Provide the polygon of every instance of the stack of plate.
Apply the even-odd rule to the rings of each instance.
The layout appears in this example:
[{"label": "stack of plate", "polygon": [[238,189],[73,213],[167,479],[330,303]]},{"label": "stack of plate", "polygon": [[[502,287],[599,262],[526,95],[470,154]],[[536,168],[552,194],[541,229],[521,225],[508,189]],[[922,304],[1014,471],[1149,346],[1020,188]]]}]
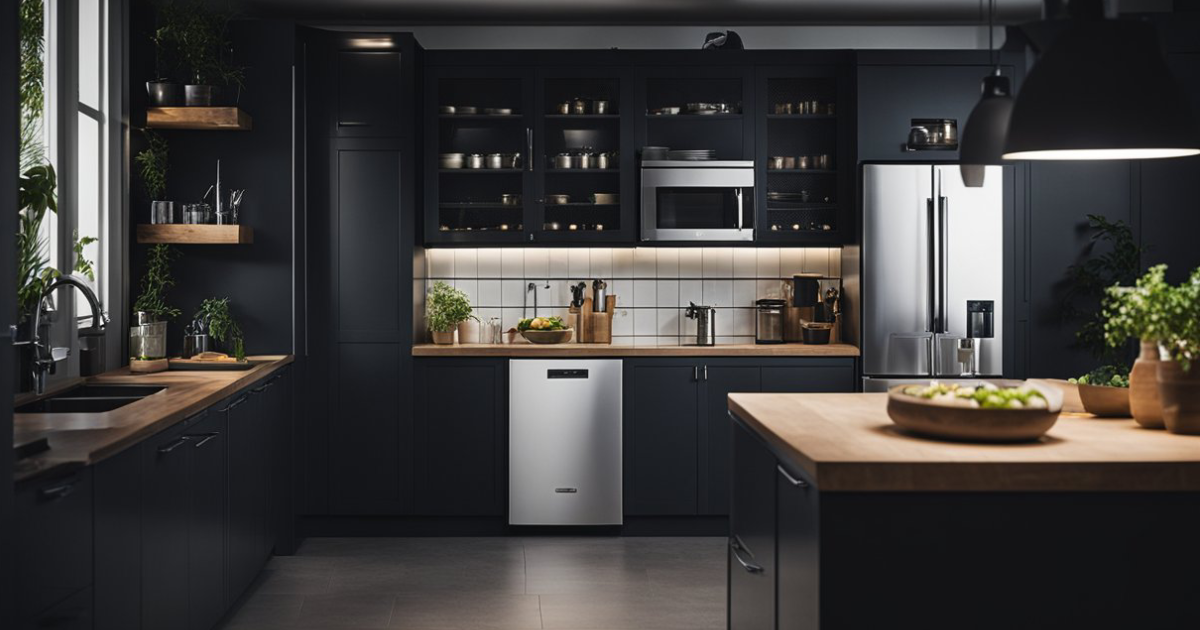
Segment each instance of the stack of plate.
[{"label": "stack of plate", "polygon": [[793,193],[785,192],[768,192],[767,197],[768,201],[773,201],[785,203],[804,203],[809,201],[811,194],[807,191],[802,191]]},{"label": "stack of plate", "polygon": [[701,150],[674,150],[668,151],[668,158],[671,160],[697,161],[716,160],[716,150],[703,149]]},{"label": "stack of plate", "polygon": [[668,159],[669,149],[668,147],[656,146],[644,146],[641,151],[641,156],[644,161],[660,161]]}]

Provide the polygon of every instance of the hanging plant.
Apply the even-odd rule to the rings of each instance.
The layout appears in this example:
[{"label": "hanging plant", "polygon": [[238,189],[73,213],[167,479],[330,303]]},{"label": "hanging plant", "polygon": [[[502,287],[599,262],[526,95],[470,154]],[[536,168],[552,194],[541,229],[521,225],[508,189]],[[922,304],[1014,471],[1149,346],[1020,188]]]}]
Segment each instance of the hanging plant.
[{"label": "hanging plant", "polygon": [[147,147],[138,153],[134,158],[140,168],[139,172],[147,194],[151,200],[162,200],[166,192],[169,154],[167,141],[160,135],[152,131],[145,131]]}]

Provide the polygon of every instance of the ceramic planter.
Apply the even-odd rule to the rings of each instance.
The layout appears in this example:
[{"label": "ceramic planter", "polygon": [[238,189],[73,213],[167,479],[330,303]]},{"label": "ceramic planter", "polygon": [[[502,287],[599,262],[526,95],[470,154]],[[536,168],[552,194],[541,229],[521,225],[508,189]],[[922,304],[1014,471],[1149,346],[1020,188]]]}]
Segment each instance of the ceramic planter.
[{"label": "ceramic planter", "polygon": [[185,104],[189,107],[209,107],[213,106],[216,99],[217,87],[208,85],[189,84],[184,86],[185,96]]},{"label": "ceramic planter", "polygon": [[1180,364],[1174,361],[1160,361],[1158,368],[1158,376],[1164,424],[1168,431],[1179,434],[1200,435],[1200,365],[1194,365],[1191,371],[1185,372]]},{"label": "ceramic planter", "polygon": [[184,102],[184,90],[182,85],[164,80],[154,80],[146,82],[146,85],[150,107],[173,107],[182,105]]},{"label": "ceramic planter", "polygon": [[479,338],[479,324],[475,321],[469,319],[459,323],[457,327],[458,335],[458,341],[460,344],[465,343],[476,343]]},{"label": "ceramic planter", "polygon": [[1156,342],[1143,340],[1140,345],[1140,354],[1135,362],[1130,375],[1130,407],[1132,415],[1140,426],[1151,429],[1161,429],[1165,427],[1158,383],[1158,366],[1160,362],[1159,351]]},{"label": "ceramic planter", "polygon": [[454,329],[449,331],[431,331],[432,340],[434,344],[443,345],[454,345],[455,333]]}]

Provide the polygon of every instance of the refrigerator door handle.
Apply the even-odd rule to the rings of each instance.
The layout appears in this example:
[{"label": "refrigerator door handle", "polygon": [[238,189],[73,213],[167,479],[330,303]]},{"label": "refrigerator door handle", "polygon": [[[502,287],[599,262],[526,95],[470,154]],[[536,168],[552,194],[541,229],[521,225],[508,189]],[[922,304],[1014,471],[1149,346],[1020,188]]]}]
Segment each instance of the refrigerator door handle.
[{"label": "refrigerator door handle", "polygon": [[939,323],[937,333],[949,333],[948,324],[947,293],[948,271],[947,241],[948,227],[948,210],[949,198],[943,195],[939,200],[939,220],[938,271],[939,275],[938,284],[938,319]]},{"label": "refrigerator door handle", "polygon": [[935,215],[934,198],[927,198],[927,236],[928,258],[927,270],[928,280],[928,312],[926,326],[926,332],[937,333],[936,315],[937,311],[937,275],[934,267],[937,254],[937,236],[935,230],[936,220]]}]

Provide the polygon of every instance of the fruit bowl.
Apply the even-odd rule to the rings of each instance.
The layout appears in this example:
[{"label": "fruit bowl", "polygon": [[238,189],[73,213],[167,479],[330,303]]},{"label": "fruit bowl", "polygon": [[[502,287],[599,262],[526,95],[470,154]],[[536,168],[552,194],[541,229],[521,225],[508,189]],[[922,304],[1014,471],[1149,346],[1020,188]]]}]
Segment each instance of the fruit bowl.
[{"label": "fruit bowl", "polygon": [[1126,387],[1101,386],[1084,384],[1078,384],[1078,390],[1081,401],[1085,411],[1099,417],[1131,417],[1130,398],[1130,390]]},{"label": "fruit bowl", "polygon": [[961,404],[922,398],[905,393],[906,384],[889,389],[887,410],[890,418],[901,428],[927,436],[955,440],[985,442],[1016,442],[1036,440],[1046,433],[1056,422],[1062,407],[1062,396],[1057,390],[1030,384],[1026,386],[1039,392],[1048,404],[1042,408],[994,408],[972,407]]},{"label": "fruit bowl", "polygon": [[573,329],[566,328],[555,330],[534,330],[532,329],[521,331],[522,336],[532,343],[539,344],[555,344],[568,342],[572,338]]}]

